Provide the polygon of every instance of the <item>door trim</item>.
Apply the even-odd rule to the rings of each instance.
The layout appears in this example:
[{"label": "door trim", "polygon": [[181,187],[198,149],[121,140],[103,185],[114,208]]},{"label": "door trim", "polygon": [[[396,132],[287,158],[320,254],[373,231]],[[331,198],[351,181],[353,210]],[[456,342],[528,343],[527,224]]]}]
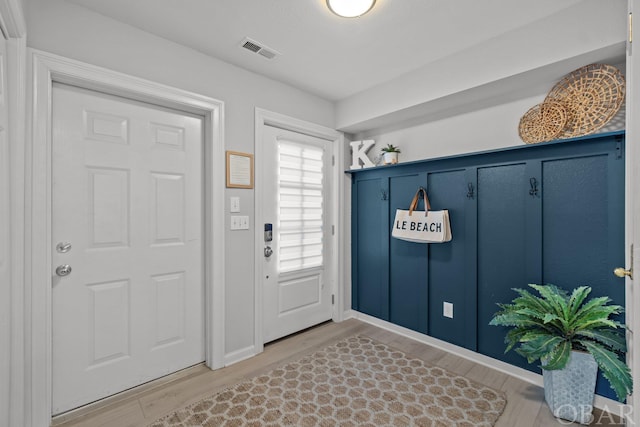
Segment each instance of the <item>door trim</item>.
[{"label": "door trim", "polygon": [[31,204],[25,216],[27,221],[25,251],[27,260],[25,281],[26,305],[25,323],[27,356],[26,361],[26,401],[30,420],[27,424],[32,426],[49,425],[51,420],[52,372],[51,333],[51,288],[52,276],[51,253],[51,152],[52,82],[59,82],[189,112],[203,116],[204,186],[204,227],[205,345],[206,363],[212,370],[223,366],[224,341],[224,186],[225,178],[223,124],[224,103],[214,99],[51,54],[30,49],[32,80],[32,124],[26,176],[26,200]]},{"label": "door trim", "polygon": [[9,120],[5,129],[0,130],[4,138],[4,158],[0,160],[0,165],[5,181],[0,186],[0,200],[7,201],[0,208],[0,229],[6,240],[0,244],[0,281],[4,284],[0,288],[0,299],[5,302],[8,311],[0,315],[0,377],[4,379],[0,389],[0,425],[23,425],[25,412],[24,407],[24,324],[24,293],[23,289],[24,271],[24,194],[25,132],[26,120],[25,113],[26,91],[26,23],[24,19],[22,2],[15,0],[0,0],[0,37],[5,40],[6,46],[4,61],[6,75],[4,101],[8,110]]},{"label": "door trim", "polygon": [[26,34],[26,22],[24,18],[23,8],[21,2],[18,0],[0,0],[0,27],[8,39],[18,39],[23,38]]},{"label": "door trim", "polygon": [[[634,391],[624,407],[628,410],[623,415],[628,421],[629,425],[636,425],[640,424],[640,374],[640,319],[640,315],[636,312],[640,306],[640,291],[638,287],[640,279],[640,211],[640,169],[638,165],[640,158],[640,151],[635,143],[640,133],[640,109],[638,105],[640,98],[640,80],[635,78],[640,68],[640,51],[632,53],[633,47],[629,39],[626,44],[626,75],[627,79],[626,92],[626,144],[625,201],[626,205],[625,238],[625,264],[622,268],[632,268],[634,273],[634,281],[627,277],[625,281],[626,299],[625,311],[627,324],[630,330],[627,334],[628,351],[627,358],[634,382]],[[633,28],[627,28],[628,34],[634,31],[638,33],[640,19],[628,20],[627,25]],[[633,14],[634,2],[637,10],[637,3],[633,0],[628,0],[628,13]],[[640,46],[636,46],[636,51]]]},{"label": "door trim", "polygon": [[[330,221],[335,227],[334,237],[331,242],[332,248],[332,263],[334,270],[327,278],[331,284],[332,293],[335,297],[335,303],[332,307],[332,320],[336,322],[342,321],[344,317],[343,303],[344,283],[341,279],[344,275],[345,264],[343,255],[344,251],[344,216],[340,214],[339,208],[343,206],[345,175],[341,169],[344,162],[344,137],[342,133],[327,127],[256,107],[255,112],[255,166],[255,176],[260,177],[262,173],[262,160],[264,153],[262,141],[264,126],[268,125],[321,138],[332,142],[333,153],[335,160],[331,175],[332,179],[331,216]],[[263,266],[262,262],[263,254],[263,234],[264,214],[259,198],[263,191],[263,185],[260,179],[255,179],[255,222],[254,287],[254,354],[260,353],[264,350],[263,333],[263,314],[262,305],[263,297],[262,286]]]}]

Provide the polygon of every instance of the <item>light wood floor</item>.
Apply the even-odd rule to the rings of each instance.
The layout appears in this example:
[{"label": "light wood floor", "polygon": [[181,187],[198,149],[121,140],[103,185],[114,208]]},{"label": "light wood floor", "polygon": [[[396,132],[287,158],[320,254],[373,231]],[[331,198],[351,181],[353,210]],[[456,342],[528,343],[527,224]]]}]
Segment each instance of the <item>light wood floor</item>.
[{"label": "light wood floor", "polygon": [[[75,412],[57,417],[52,423],[57,427],[83,426],[100,427],[122,427],[145,426],[166,413],[207,396],[221,389],[268,371],[275,367],[300,358],[340,339],[355,334],[361,334],[394,347],[414,357],[419,358],[432,365],[436,365],[486,385],[506,392],[508,401],[506,408],[495,427],[540,427],[565,425],[554,418],[544,402],[543,389],[462,358],[371,325],[353,319],[340,323],[327,323],[267,345],[264,352],[257,356],[216,371],[212,371],[201,365],[193,367],[174,375],[137,388]],[[610,415],[596,412],[597,426],[622,426],[614,421]]]}]

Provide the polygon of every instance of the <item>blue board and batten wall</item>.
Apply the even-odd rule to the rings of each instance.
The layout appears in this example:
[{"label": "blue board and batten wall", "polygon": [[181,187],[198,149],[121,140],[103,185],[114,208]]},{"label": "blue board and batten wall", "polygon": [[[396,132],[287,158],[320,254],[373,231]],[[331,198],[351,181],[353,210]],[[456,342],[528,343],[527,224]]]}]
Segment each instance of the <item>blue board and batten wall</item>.
[{"label": "blue board and batten wall", "polygon": [[[570,290],[583,284],[593,287],[592,296],[607,296],[624,307],[624,280],[612,275],[613,268],[624,266],[624,132],[617,132],[573,140],[524,146],[501,150],[352,171],[352,309],[535,372],[540,369],[513,351],[504,355],[504,329],[488,325],[499,303],[509,303],[516,295],[512,288],[525,288],[528,283],[551,283]],[[427,188],[433,210],[449,209],[453,240],[442,244],[418,244],[391,238],[395,209],[406,209],[419,186]],[[599,377],[596,392],[607,397],[616,398],[605,379]],[[443,316],[443,302],[453,303],[453,318]]]}]

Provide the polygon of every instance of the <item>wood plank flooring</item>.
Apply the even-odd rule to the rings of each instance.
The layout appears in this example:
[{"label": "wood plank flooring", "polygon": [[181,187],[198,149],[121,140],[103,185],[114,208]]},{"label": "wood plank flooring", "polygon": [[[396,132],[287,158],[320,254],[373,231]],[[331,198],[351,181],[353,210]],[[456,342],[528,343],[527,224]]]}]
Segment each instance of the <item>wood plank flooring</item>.
[{"label": "wood plank flooring", "polygon": [[[130,427],[145,426],[165,414],[248,378],[267,372],[275,367],[300,358],[345,337],[355,334],[361,334],[396,348],[411,356],[419,358],[432,365],[436,365],[483,384],[506,392],[508,401],[506,409],[495,427],[542,427],[568,425],[555,419],[544,402],[543,389],[465,359],[363,322],[352,319],[339,323],[326,323],[267,345],[261,354],[223,369],[212,371],[202,365],[196,366],[73,412],[56,417],[53,421],[55,427]],[[596,412],[597,426],[621,426],[624,424],[614,422],[613,417]]]}]

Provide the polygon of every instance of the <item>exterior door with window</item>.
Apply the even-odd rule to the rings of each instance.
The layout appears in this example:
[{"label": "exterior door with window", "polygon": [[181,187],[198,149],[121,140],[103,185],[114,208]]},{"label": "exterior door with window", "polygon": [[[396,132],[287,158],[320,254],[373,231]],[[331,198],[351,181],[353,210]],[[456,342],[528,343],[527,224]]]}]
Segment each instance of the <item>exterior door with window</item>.
[{"label": "exterior door with window", "polygon": [[265,223],[257,225],[264,227],[264,242],[257,242],[264,245],[263,270],[263,342],[268,342],[328,320],[332,317],[331,251],[332,227],[329,219],[331,210],[329,206],[331,185],[332,145],[331,141],[265,125],[263,136],[264,149],[262,206]]}]

